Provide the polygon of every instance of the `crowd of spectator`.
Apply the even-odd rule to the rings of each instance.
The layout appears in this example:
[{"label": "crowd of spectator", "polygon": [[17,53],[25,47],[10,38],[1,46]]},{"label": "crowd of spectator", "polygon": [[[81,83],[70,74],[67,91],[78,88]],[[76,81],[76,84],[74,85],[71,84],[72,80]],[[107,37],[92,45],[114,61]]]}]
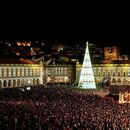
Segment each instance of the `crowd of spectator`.
[{"label": "crowd of spectator", "polygon": [[112,99],[114,98],[107,98],[103,96],[103,92],[106,93],[105,90],[85,90],[64,88],[60,89],[56,88],[46,88],[39,87],[28,90],[18,89],[4,90],[0,91],[0,130],[130,130],[130,104],[119,104]]}]

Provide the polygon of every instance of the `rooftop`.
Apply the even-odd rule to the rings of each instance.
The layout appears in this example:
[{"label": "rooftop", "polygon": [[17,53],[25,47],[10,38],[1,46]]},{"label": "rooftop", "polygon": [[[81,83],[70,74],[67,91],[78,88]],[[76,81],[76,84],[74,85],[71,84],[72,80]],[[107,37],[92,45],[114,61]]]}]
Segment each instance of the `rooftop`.
[{"label": "rooftop", "polygon": [[32,61],[27,59],[18,59],[20,60],[6,58],[0,58],[0,64],[36,64]]}]

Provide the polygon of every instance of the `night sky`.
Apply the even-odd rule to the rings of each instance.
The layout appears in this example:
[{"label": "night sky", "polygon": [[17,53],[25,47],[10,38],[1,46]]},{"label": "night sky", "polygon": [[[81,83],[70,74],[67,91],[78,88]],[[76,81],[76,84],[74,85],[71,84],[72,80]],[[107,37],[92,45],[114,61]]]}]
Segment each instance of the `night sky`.
[{"label": "night sky", "polygon": [[[18,11],[17,14],[12,13],[4,14],[1,21],[0,26],[0,40],[45,40],[49,42],[47,43],[53,44],[54,41],[67,42],[72,42],[72,44],[76,43],[81,44],[85,44],[86,41],[89,41],[98,45],[103,46],[108,46],[115,45],[120,46],[123,50],[124,52],[129,53],[129,47],[128,47],[130,42],[129,39],[130,34],[129,31],[129,18],[125,14],[124,16],[125,11],[120,10],[120,8],[113,10],[110,13],[110,8],[108,8],[104,11],[105,10],[98,11],[97,8],[93,11],[89,9],[85,8],[83,9],[79,9],[76,7],[73,9],[69,8],[63,8],[61,7],[56,10],[52,10],[56,8],[41,10],[34,10],[26,11]],[[105,6],[104,9],[106,8]]]}]

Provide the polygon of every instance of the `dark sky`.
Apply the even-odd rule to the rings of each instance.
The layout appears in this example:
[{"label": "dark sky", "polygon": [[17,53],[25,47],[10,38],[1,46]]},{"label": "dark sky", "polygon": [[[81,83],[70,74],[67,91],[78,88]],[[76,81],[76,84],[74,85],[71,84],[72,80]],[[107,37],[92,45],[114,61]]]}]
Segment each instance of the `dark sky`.
[{"label": "dark sky", "polygon": [[53,41],[68,42],[69,40],[69,42],[73,41],[73,43],[77,42],[81,44],[84,44],[87,40],[96,44],[98,44],[102,46],[111,45],[118,45],[122,47],[126,50],[128,49],[129,43],[129,18],[127,14],[129,12],[125,10],[126,8],[122,10],[121,8],[117,6],[113,6],[112,8],[108,7],[107,10],[105,5],[103,9],[101,9],[97,6],[96,8],[92,6],[88,8],[90,6],[87,5],[82,8],[74,5],[69,7],[57,6],[53,6],[53,8],[46,8],[42,5],[41,7],[33,8],[29,6],[23,8],[15,7],[15,11],[11,11],[12,9],[3,13],[1,16],[0,29],[0,40],[44,40],[51,41],[48,43],[53,43]]}]

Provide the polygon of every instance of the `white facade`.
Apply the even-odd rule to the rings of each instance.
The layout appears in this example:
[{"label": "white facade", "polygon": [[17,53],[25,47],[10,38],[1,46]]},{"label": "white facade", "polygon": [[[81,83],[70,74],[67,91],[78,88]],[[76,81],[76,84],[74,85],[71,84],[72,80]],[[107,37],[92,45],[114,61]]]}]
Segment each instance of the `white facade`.
[{"label": "white facade", "polygon": [[43,67],[42,64],[0,64],[0,88],[11,88],[16,87],[29,86],[33,86],[38,85],[43,83],[42,76]]}]

